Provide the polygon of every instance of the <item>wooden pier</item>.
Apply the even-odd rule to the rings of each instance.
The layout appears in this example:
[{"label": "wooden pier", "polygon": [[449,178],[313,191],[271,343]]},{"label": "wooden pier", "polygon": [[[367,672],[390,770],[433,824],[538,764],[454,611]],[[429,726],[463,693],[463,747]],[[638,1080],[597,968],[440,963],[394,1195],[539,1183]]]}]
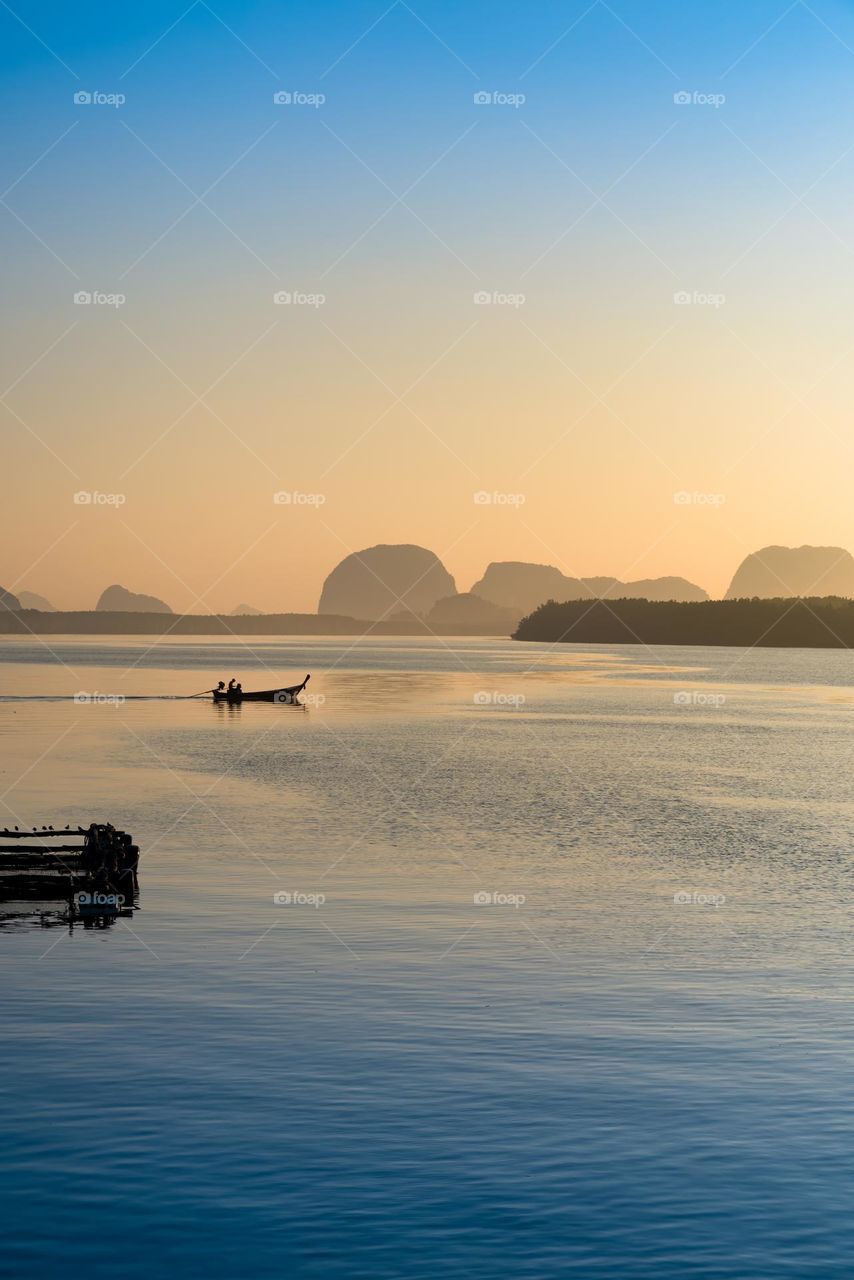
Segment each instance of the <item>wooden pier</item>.
[{"label": "wooden pier", "polygon": [[35,898],[94,898],[100,901],[105,898],[114,898],[122,903],[130,903],[138,886],[139,850],[129,833],[117,830],[112,824],[93,823],[86,827],[11,829],[0,830],[0,900]]}]

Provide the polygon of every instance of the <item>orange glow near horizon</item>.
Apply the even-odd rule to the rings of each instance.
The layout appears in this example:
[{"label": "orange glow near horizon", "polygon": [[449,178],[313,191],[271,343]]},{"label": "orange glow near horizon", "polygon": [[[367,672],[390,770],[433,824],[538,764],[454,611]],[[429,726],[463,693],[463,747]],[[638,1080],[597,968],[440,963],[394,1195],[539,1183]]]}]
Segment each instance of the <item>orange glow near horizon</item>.
[{"label": "orange glow near horizon", "polygon": [[[545,8],[493,32],[504,61],[473,20],[457,14],[464,65],[399,13],[335,64],[321,16],[301,18],[308,67],[329,68],[321,107],[276,106],[268,73],[216,29],[178,30],[126,77],[127,101],[119,108],[77,107],[56,63],[14,69],[7,92],[34,101],[9,172],[11,214],[3,224],[10,266],[2,361],[5,468],[0,586],[39,592],[61,608],[91,608],[109,583],[160,597],[178,611],[227,611],[244,601],[264,611],[315,611],[324,578],[346,554],[379,543],[417,543],[435,552],[464,591],[496,560],[553,564],[570,576],[684,577],[720,597],[743,557],[767,544],[854,546],[850,490],[850,258],[847,221],[854,170],[846,130],[853,92],[848,56],[804,11],[789,16],[755,51],[749,14],[729,13],[701,36],[718,69],[691,86],[726,89],[717,105],[677,93],[699,47],[695,17],[680,6],[652,5],[645,42],[667,51],[658,58],[603,12],[537,60],[560,34]],[[520,106],[479,105],[474,90],[503,83],[526,96]],[[284,54],[272,26],[268,62]]]}]

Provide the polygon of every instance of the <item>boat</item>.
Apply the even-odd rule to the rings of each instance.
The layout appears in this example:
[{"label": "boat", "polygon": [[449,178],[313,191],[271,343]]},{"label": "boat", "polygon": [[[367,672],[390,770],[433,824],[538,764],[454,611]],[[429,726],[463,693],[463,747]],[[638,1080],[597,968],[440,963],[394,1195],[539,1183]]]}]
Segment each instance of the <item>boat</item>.
[{"label": "boat", "polygon": [[258,691],[240,691],[216,690],[212,691],[214,701],[232,704],[241,703],[245,701],[268,702],[287,704],[296,703],[298,695],[304,690],[310,678],[308,673],[303,682],[294,686]]}]

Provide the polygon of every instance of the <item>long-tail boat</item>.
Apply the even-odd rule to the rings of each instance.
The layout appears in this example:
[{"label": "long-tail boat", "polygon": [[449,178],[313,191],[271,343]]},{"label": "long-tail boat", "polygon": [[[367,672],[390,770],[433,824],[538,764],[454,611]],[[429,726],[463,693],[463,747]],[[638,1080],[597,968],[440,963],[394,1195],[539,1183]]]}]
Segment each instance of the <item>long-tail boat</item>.
[{"label": "long-tail boat", "polygon": [[247,691],[232,689],[217,689],[212,691],[214,702],[239,703],[249,701],[281,703],[285,704],[295,702],[298,696],[305,688],[310,678],[308,673],[303,682],[294,686],[258,691]]}]

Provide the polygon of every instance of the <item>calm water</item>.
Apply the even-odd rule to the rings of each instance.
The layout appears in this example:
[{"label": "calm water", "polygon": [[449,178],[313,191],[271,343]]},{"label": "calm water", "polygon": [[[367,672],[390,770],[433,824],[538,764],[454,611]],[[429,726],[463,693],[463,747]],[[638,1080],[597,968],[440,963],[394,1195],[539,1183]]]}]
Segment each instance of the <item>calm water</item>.
[{"label": "calm water", "polygon": [[[23,904],[0,903],[0,955],[4,969],[2,1108],[5,1228],[0,1270],[9,1276],[376,1277],[850,1277],[854,1244],[854,969],[852,824],[854,820],[854,661],[848,653],[524,646],[502,641],[428,641],[86,642],[48,638],[49,644],[0,641],[0,788],[6,824],[62,824],[101,818],[133,832],[142,850],[140,898],[132,916],[101,929],[69,927],[59,902],[33,916]],[[293,683],[312,670],[308,708],[174,701],[235,673],[247,688]],[[116,703],[71,701],[77,692],[125,698]]]}]

